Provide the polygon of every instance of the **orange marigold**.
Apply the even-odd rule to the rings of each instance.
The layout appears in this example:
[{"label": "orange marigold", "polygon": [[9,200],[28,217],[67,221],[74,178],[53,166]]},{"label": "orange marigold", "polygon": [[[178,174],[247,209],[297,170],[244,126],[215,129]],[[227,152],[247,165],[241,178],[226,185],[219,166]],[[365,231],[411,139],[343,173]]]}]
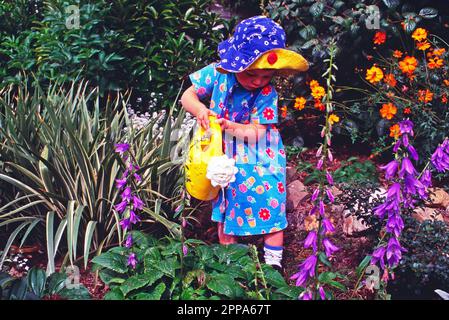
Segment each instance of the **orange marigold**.
[{"label": "orange marigold", "polygon": [[391,120],[397,112],[397,108],[391,103],[386,103],[388,104],[383,104],[381,109],[380,110],[381,117],[389,120]]},{"label": "orange marigold", "polygon": [[320,86],[319,85],[318,81],[314,80],[311,80],[309,85],[312,90],[314,87]]},{"label": "orange marigold", "polygon": [[382,70],[379,68],[375,66],[374,66],[367,70],[366,75],[366,81],[367,79],[370,83],[374,84],[378,82],[383,79],[384,75]]},{"label": "orange marigold", "polygon": [[417,28],[413,33],[411,37],[417,41],[421,41],[426,39],[427,37],[427,31],[425,29],[421,28]]},{"label": "orange marigold", "polygon": [[311,95],[316,99],[321,99],[325,94],[325,89],[322,87],[318,85],[319,86],[315,86],[310,90],[312,90]]},{"label": "orange marigold", "polygon": [[283,105],[285,106],[283,106],[280,108],[281,112],[281,117],[285,118],[287,115],[287,106]]},{"label": "orange marigold", "polygon": [[431,45],[430,44],[428,41],[424,41],[422,42],[418,42],[416,46],[417,46],[418,50],[422,50],[423,51],[429,49]]},{"label": "orange marigold", "polygon": [[403,59],[404,60],[399,61],[399,67],[403,73],[413,73],[416,68],[418,64],[418,62],[415,57],[407,56]]},{"label": "orange marigold", "polygon": [[397,140],[401,134],[400,132],[400,128],[398,124],[396,124],[390,127],[390,137],[392,137]]},{"label": "orange marigold", "polygon": [[334,114],[332,114],[328,117],[328,121],[330,125],[334,125],[332,124],[339,122],[339,120],[340,120],[338,116]]},{"label": "orange marigold", "polygon": [[426,89],[427,90],[418,90],[418,100],[422,102],[426,103],[430,102],[433,98],[433,94],[430,90]]},{"label": "orange marigold", "polygon": [[396,58],[401,58],[403,54],[401,51],[397,50],[396,49],[393,53],[393,56]]},{"label": "orange marigold", "polygon": [[374,36],[373,42],[375,43],[373,44],[377,44],[379,45],[385,43],[386,39],[386,32],[382,31],[377,31]]},{"label": "orange marigold", "polygon": [[434,69],[441,68],[443,65],[443,60],[437,57],[433,58],[429,58],[429,60],[428,65],[429,69]]},{"label": "orange marigold", "polygon": [[304,109],[307,101],[304,97],[298,97],[295,99],[295,103],[294,108],[298,110],[300,110]]},{"label": "orange marigold", "polygon": [[449,86],[449,80],[445,79],[444,78],[443,83],[446,85],[444,86]]},{"label": "orange marigold", "polygon": [[387,85],[391,87],[395,87],[397,83],[397,82],[393,74],[386,74],[384,80],[384,81]]},{"label": "orange marigold", "polygon": [[439,56],[439,57],[443,55],[446,51],[445,48],[441,48],[439,49],[435,49],[433,52],[433,53],[435,56]]},{"label": "orange marigold", "polygon": [[315,99],[314,107],[321,111],[324,111],[325,110],[325,106],[319,99]]}]

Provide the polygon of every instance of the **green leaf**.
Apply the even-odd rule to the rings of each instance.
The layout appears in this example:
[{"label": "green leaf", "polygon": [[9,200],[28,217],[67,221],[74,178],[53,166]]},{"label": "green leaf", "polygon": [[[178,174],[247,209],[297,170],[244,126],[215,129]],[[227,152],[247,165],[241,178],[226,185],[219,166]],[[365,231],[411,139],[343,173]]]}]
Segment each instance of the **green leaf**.
[{"label": "green leaf", "polygon": [[102,269],[99,273],[100,278],[106,285],[111,286],[111,284],[122,284],[127,279],[122,278],[122,275],[113,271],[109,269]]},{"label": "green leaf", "polygon": [[78,288],[70,288],[72,289],[64,288],[59,294],[60,296],[70,300],[90,300],[91,296],[89,292],[85,286],[81,284],[80,283]]},{"label": "green leaf", "polygon": [[43,296],[45,288],[46,279],[46,275],[44,270],[34,267],[28,272],[27,279],[28,285],[30,288],[32,293],[34,293],[37,297],[41,298]]},{"label": "green leaf", "polygon": [[223,274],[212,275],[211,279],[207,283],[207,287],[214,292],[225,296],[232,299],[243,297],[244,293],[242,289],[238,284],[230,275]]},{"label": "green leaf", "polygon": [[314,26],[309,25],[300,30],[299,33],[302,38],[307,41],[310,40],[316,36],[316,30]]},{"label": "green leaf", "polygon": [[321,262],[325,265],[330,268],[332,268],[332,266],[325,253],[324,252],[320,252],[318,256],[320,262]]},{"label": "green leaf", "polygon": [[285,286],[275,290],[275,293],[284,295],[292,299],[298,299],[299,295],[305,290],[301,287],[291,286]]},{"label": "green leaf", "polygon": [[55,272],[49,276],[47,280],[48,286],[48,291],[50,295],[57,294],[65,287],[65,282],[67,278],[67,275],[63,273],[57,273]]},{"label": "green leaf", "polygon": [[394,9],[400,4],[399,0],[383,0],[384,4],[390,9]]},{"label": "green leaf", "polygon": [[113,253],[109,251],[98,256],[93,258],[92,262],[101,266],[105,268],[107,268],[119,273],[126,273],[128,270],[127,263],[127,259],[124,255]]},{"label": "green leaf", "polygon": [[159,262],[159,264],[156,264],[154,267],[170,277],[175,278],[175,276],[176,270],[181,268],[181,264],[180,263],[177,259],[176,257],[170,257],[166,259]]},{"label": "green leaf", "polygon": [[321,15],[324,9],[325,4],[321,2],[315,2],[309,9],[310,14],[314,17],[317,17]]},{"label": "green leaf", "polygon": [[262,264],[262,269],[264,273],[267,284],[268,284],[276,288],[284,287],[288,285],[287,284],[285,280],[281,274],[271,266],[270,265]]},{"label": "green leaf", "polygon": [[160,300],[162,296],[166,289],[166,285],[162,282],[163,283],[160,283],[153,289],[151,293],[139,293],[132,297],[131,298],[138,300]]},{"label": "green leaf", "polygon": [[419,13],[420,16],[426,19],[430,19],[434,18],[438,16],[438,10],[434,8],[428,7],[424,8],[422,8]]},{"label": "green leaf", "polygon": [[104,297],[104,300],[124,300],[125,298],[120,288],[117,287],[112,289],[109,292],[108,291]]},{"label": "green leaf", "polygon": [[136,275],[129,277],[131,278],[126,279],[126,280],[120,287],[121,291],[122,291],[124,296],[125,296],[130,292],[137,289],[141,288],[145,286],[149,283],[149,278],[146,274],[141,275]]},{"label": "green leaf", "polygon": [[372,256],[371,255],[367,255],[360,263],[358,267],[356,268],[356,272],[359,277],[362,273],[363,273],[365,269],[369,264],[371,260]]}]

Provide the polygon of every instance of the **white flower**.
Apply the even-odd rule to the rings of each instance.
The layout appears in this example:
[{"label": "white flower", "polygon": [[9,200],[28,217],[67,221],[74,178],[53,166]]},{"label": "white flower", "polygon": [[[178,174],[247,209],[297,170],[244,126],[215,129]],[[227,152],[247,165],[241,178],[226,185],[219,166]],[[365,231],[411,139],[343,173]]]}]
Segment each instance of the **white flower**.
[{"label": "white flower", "polygon": [[207,169],[206,177],[211,181],[212,186],[216,186],[225,187],[229,185],[229,183],[234,182],[236,179],[235,175],[238,171],[235,165],[235,159],[229,157],[225,155],[221,156],[212,157],[209,162]]}]

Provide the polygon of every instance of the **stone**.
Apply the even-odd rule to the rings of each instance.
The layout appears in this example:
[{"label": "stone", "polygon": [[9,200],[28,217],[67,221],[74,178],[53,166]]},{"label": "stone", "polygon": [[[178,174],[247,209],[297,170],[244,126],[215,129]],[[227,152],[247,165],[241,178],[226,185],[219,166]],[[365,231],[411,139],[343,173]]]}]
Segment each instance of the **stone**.
[{"label": "stone", "polygon": [[287,186],[287,212],[292,212],[298,205],[308,194],[308,193],[302,182],[298,180],[295,180]]},{"label": "stone", "polygon": [[449,206],[449,194],[444,190],[440,188],[429,188],[429,199],[426,203],[427,205],[432,206],[443,207],[441,208],[447,209]]},{"label": "stone", "polygon": [[293,181],[291,180],[295,179],[297,172],[296,168],[289,166],[287,166],[286,169],[286,180],[289,181]]},{"label": "stone", "polygon": [[[367,230],[368,226],[364,224],[363,219],[357,219],[357,216],[348,209],[343,210],[343,231],[345,235],[350,236],[354,235],[354,233],[358,233]],[[369,197],[368,202],[371,203],[375,200],[379,198],[380,199],[385,197],[386,190],[380,187],[379,190],[375,190],[373,194]],[[353,206],[356,211],[359,210],[359,203],[360,202],[356,201]]]},{"label": "stone", "polygon": [[417,221],[422,222],[426,220],[430,220],[435,221],[433,220],[441,221],[445,221],[442,215],[437,209],[426,207],[422,208],[416,208],[413,212],[412,217],[416,219]]}]

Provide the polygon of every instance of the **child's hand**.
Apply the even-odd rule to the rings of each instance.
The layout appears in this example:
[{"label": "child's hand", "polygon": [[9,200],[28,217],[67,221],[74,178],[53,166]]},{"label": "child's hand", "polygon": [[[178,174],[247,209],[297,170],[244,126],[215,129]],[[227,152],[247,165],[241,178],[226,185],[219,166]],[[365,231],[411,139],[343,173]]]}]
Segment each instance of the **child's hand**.
[{"label": "child's hand", "polygon": [[217,119],[215,122],[219,124],[221,128],[222,131],[229,128],[229,123],[230,121],[224,118],[219,118],[221,119]]},{"label": "child's hand", "polygon": [[203,109],[196,115],[198,123],[200,124],[202,128],[206,130],[209,129],[209,116],[217,116],[217,114],[211,110],[204,107],[204,109]]}]

